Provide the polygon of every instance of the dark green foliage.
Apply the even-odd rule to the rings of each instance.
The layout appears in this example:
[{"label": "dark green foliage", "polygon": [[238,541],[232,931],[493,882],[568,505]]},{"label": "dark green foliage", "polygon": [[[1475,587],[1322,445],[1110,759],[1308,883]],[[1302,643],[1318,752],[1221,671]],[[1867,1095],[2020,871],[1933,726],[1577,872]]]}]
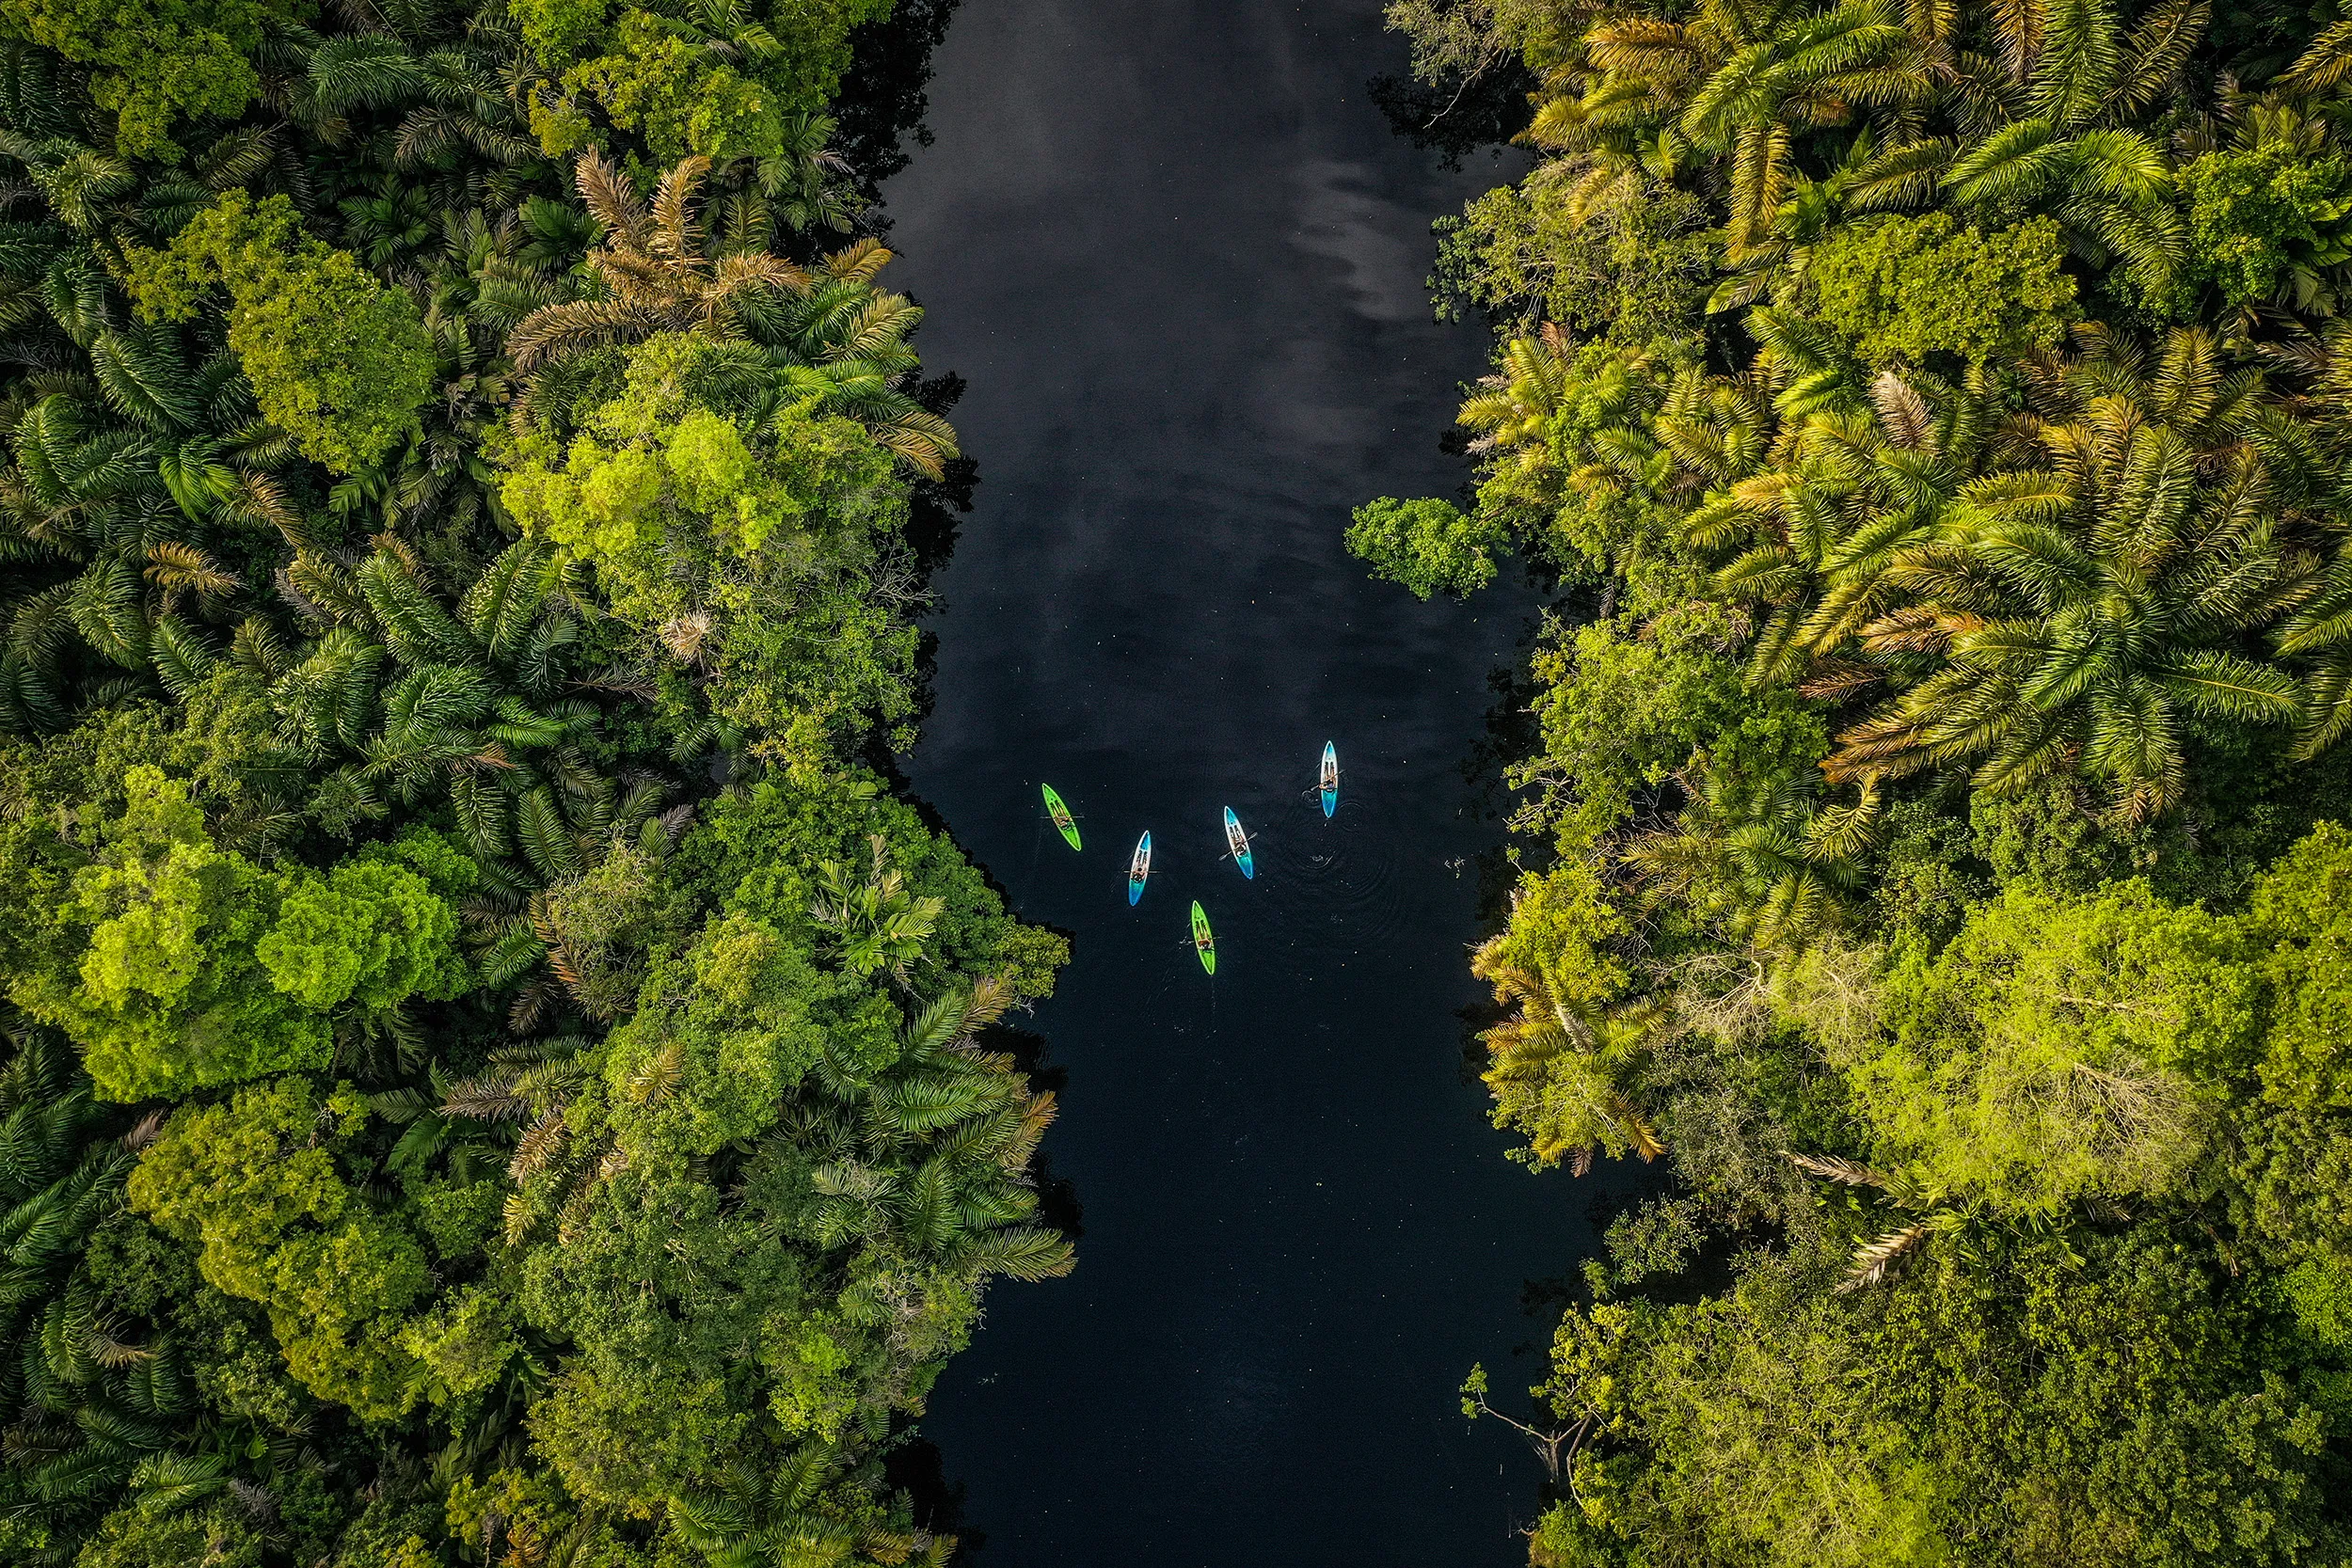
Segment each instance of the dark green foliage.
[{"label": "dark green foliage", "polygon": [[881,1465],[976,1323],[986,1282],[1067,1270],[1069,1243],[1037,1221],[1028,1168],[1054,1105],[985,1035],[1006,1008],[1050,992],[1065,944],[1009,917],[981,875],[851,758],[909,732],[916,573],[903,532],[913,475],[940,476],[955,434],[915,400],[914,306],[873,284],[889,253],[857,230],[870,194],[828,149],[824,103],[873,5],[288,9],[0,6],[0,147],[18,193],[0,249],[0,978],[10,1004],[0,1084],[0,1560],[45,1568],[678,1567],[788,1552],[876,1568],[945,1560]]},{"label": "dark green foliage", "polygon": [[168,1344],[154,1344],[134,1318],[110,1310],[80,1253],[84,1239],[119,1207],[135,1154],[119,1135],[124,1123],[94,1105],[61,1041],[18,1023],[0,1069],[0,1241],[6,1246],[5,1307],[0,1307],[0,1385],[9,1402],[16,1450],[0,1473],[0,1542],[13,1559],[28,1560],[72,1536],[102,1513],[144,1454],[163,1446],[172,1421],[192,1404],[186,1371]]},{"label": "dark green foliage", "polygon": [[2347,499],[2346,162],[2334,140],[2352,81],[2352,25],[2172,1],[1920,8],[1681,4],[1652,10],[1413,2],[1391,8],[1431,81],[1514,53],[1533,77],[1532,171],[1442,230],[1437,284],[1495,319],[1498,365],[1460,411],[1479,469],[1475,510],[1383,499],[1380,515],[1544,556],[1574,587],[1532,656],[1540,748],[1510,775],[1549,855],[1472,963],[1509,1011],[1486,1036],[1496,1119],[1528,1139],[1514,1156],[1581,1174],[1603,1153],[1671,1160],[1676,1188],[1616,1227],[1560,1333],[1534,1436],[1551,1482],[1530,1548],[1535,1564],[2319,1563],[2352,1551],[2351,1172],[2344,735],[2352,730],[2352,499]]}]

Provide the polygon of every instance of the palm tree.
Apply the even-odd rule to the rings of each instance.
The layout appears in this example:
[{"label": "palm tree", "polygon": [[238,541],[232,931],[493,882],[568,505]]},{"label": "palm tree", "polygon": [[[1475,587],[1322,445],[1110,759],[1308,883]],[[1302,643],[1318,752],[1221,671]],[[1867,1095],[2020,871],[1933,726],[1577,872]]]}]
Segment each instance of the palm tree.
[{"label": "palm tree", "polygon": [[[188,1375],[171,1350],[108,1309],[82,1263],[84,1242],[120,1205],[122,1183],[140,1147],[161,1124],[154,1117],[129,1130],[96,1104],[64,1041],[11,1022],[0,1081],[0,1404],[7,1425],[0,1466],[0,1512],[47,1523],[62,1541],[72,1539],[72,1526],[103,1513],[143,1458],[169,1445],[172,1420],[194,1403]],[[63,1562],[71,1552],[26,1560]]]},{"label": "palm tree", "polygon": [[[2280,625],[2275,635],[2279,653],[2305,666],[2305,717],[2296,753],[2310,759],[2338,743],[2352,727],[2352,552],[2340,545],[2310,597]],[[2309,479],[2322,497],[2330,495],[2352,454],[2352,325],[2332,322],[2323,336],[2300,344],[2288,343],[2271,356],[2280,367],[2278,381],[2285,384],[2276,410],[2290,430],[2308,439]]]},{"label": "palm tree", "polygon": [[1472,452],[1507,452],[1523,471],[1548,467],[1550,427],[1573,376],[1572,356],[1565,332],[1554,323],[1545,322],[1534,337],[1512,338],[1503,346],[1500,372],[1480,381],[1478,391],[1460,406],[1456,422],[1478,434],[1470,445]]},{"label": "palm tree", "polygon": [[784,117],[782,143],[775,154],[760,159],[756,166],[755,187],[761,201],[794,230],[810,230],[820,227],[845,233],[850,230],[855,214],[855,201],[843,183],[853,172],[848,161],[827,148],[837,126],[829,117],[799,111]]},{"label": "palm tree", "polygon": [[1664,1150],[1663,1142],[1620,1085],[1635,1065],[1648,1032],[1650,1010],[1641,1006],[1581,1006],[1562,997],[1537,974],[1508,958],[1508,930],[1475,950],[1471,972],[1493,986],[1496,1002],[1514,1007],[1513,1014],[1480,1036],[1490,1051],[1490,1065],[1483,1076],[1496,1101],[1495,1125],[1518,1129],[1529,1138],[1529,1148],[1512,1154],[1541,1169],[1566,1161],[1573,1174],[1583,1175],[1601,1148],[1616,1158],[1630,1150],[1647,1162]]},{"label": "palm tree", "polygon": [[1901,1262],[1934,1236],[1963,1230],[1971,1217],[1966,1208],[1954,1204],[1941,1188],[1914,1171],[1889,1171],[1836,1156],[1788,1151],[1785,1157],[1805,1173],[1840,1185],[1876,1190],[1889,1206],[1906,1216],[1903,1223],[1856,1245],[1846,1278],[1835,1288],[1839,1294],[1857,1291],[1888,1278]]},{"label": "palm tree", "polygon": [[816,394],[823,406],[863,421],[876,439],[916,471],[936,480],[958,453],[952,429],[898,388],[915,361],[905,341],[922,312],[903,296],[877,292],[871,280],[893,254],[871,238],[850,245],[811,269],[764,252],[707,245],[691,206],[709,159],[690,157],[662,177],[650,208],[641,203],[622,174],[592,150],[580,157],[574,175],[581,198],[607,229],[606,245],[588,258],[600,291],[591,297],[541,307],[516,325],[507,343],[518,371],[541,373],[594,350],[640,341],[659,334],[692,332],[722,345],[744,345],[781,378],[778,396],[789,403]]},{"label": "palm tree", "polygon": [[1863,880],[1861,859],[1878,838],[1882,801],[1875,788],[1866,786],[1852,804],[1833,805],[1821,800],[1810,779],[1786,780],[1753,804],[1734,806],[1732,781],[1711,773],[1698,780],[1672,829],[1645,835],[1627,849],[1626,860],[1648,883],[1651,896],[1668,895],[1722,914],[1729,935],[1756,949],[1791,951],[1839,918],[1841,900]]},{"label": "palm tree", "polygon": [[812,919],[834,934],[842,962],[849,971],[864,977],[886,970],[903,986],[908,981],[910,966],[918,958],[946,906],[940,898],[914,895],[906,888],[903,874],[889,862],[887,840],[878,832],[869,837],[870,867],[862,879],[845,863],[827,861],[818,869],[819,896],[811,907]]},{"label": "palm tree", "polygon": [[1722,204],[1729,268],[1711,308],[1740,307],[1800,282],[1809,244],[1837,216],[1951,206],[1975,222],[2002,226],[2042,212],[2058,218],[2071,248],[2095,268],[2117,262],[2152,299],[2169,296],[2187,258],[2187,231],[2170,194],[2171,157],[2161,136],[2133,127],[2180,109],[2184,69],[2205,36],[2210,0],[2165,0],[2128,27],[2114,0],[2068,0],[1987,7],[1974,14],[1955,6],[1894,7],[1869,0],[1818,7],[1708,0],[1685,20],[1614,15],[1597,23],[1550,76],[1527,139],[1557,156],[1545,181],[1563,185],[1571,219],[1593,223],[1655,181],[1698,188]]},{"label": "palm tree", "polygon": [[[652,693],[627,667],[584,667],[575,588],[548,545],[522,539],[477,567],[467,592],[447,602],[414,548],[388,533],[357,563],[306,546],[278,575],[276,596],[297,614],[310,639],[289,649],[259,620],[247,620],[227,655],[196,638],[182,650],[190,679],[235,664],[266,687],[293,775],[315,771],[301,809],[332,831],[349,832],[390,806],[447,801],[491,893],[505,901],[503,931],[512,927],[529,892],[575,873],[618,836],[641,832],[671,787],[668,765],[700,755],[710,742],[707,724],[691,720],[671,727],[672,755],[639,752],[596,764],[582,743],[616,714],[635,711]],[[516,953],[539,954],[518,936]]]},{"label": "palm tree", "polygon": [[[1583,71],[1554,77],[1586,90],[1555,97],[1538,112],[1528,137],[1541,145],[1592,149],[1587,203],[1638,168],[1666,179],[1692,154],[1716,161],[1709,171],[1728,204],[1727,254],[1736,264],[1765,245],[1774,215],[1795,179],[1794,138],[1818,127],[1850,124],[1866,115],[1904,110],[1934,90],[1929,66],[1941,40],[1897,22],[1883,0],[1851,0],[1814,13],[1783,5],[1743,6],[1728,0],[1706,0],[1688,22],[1616,17],[1594,26],[1585,39]],[[1914,24],[1946,14],[1936,8],[1915,8]]]},{"label": "palm tree", "polygon": [[2309,759],[2337,744],[2352,727],[2352,552],[2340,552],[2310,599],[2278,627],[2277,645],[2282,655],[2310,660],[2305,677],[2303,723],[2295,751],[2298,758]]},{"label": "palm tree", "polygon": [[1829,780],[1870,783],[1938,765],[1971,763],[1980,788],[2012,790],[2058,769],[2078,769],[2106,782],[2121,816],[2140,821],[2172,804],[2183,787],[2183,721],[2293,723],[2302,712],[2294,679],[2248,651],[2248,640],[2307,595],[2315,562],[2300,538],[2311,526],[2280,487],[2277,464],[2295,460],[2253,415],[2256,380],[2225,374],[2209,334],[2175,330],[2153,361],[2131,341],[2086,326],[2070,353],[2041,355],[2027,366],[2026,408],[2007,413],[1980,373],[1960,388],[1882,373],[1863,404],[1764,312],[1772,371],[1787,384],[1778,403],[1826,402],[1771,437],[1772,461],[1719,488],[1685,520],[1685,532],[1700,548],[1739,550],[1715,578],[1721,593],[1763,610],[1752,671],[1758,680],[1799,681],[1805,694],[1839,700],[1885,680],[1901,689],[1892,705],[1846,731],[1823,769]]},{"label": "palm tree", "polygon": [[662,176],[650,209],[642,203],[621,172],[594,150],[582,154],[575,166],[575,184],[585,206],[606,228],[606,245],[588,259],[603,289],[602,296],[542,307],[516,325],[507,343],[517,369],[527,372],[593,349],[642,341],[659,334],[699,330],[716,341],[737,341],[746,336],[740,310],[751,296],[771,291],[806,293],[812,281],[807,271],[771,254],[734,252],[707,258],[691,206],[695,190],[710,169],[710,159],[695,155]]},{"label": "palm tree", "polygon": [[[1716,491],[1683,521],[1683,533],[1700,550],[1718,550],[1740,541],[1747,546],[1715,573],[1715,588],[1734,602],[1758,606],[1764,614],[1755,645],[1751,675],[1758,681],[1804,678],[1807,695],[1838,696],[1878,678],[1878,671],[1851,658],[1854,635],[1896,603],[1888,570],[1903,550],[1947,535],[1955,509],[2001,509],[2039,490],[2003,478],[1988,484],[1978,472],[1990,410],[1979,388],[1943,390],[1939,409],[1901,378],[1885,372],[1872,382],[1868,404],[1848,402],[1838,380],[1830,405],[1784,423],[1772,444],[1774,462]],[[1786,361],[1793,347],[1784,337],[1772,347]],[[1785,366],[1802,373],[1809,363]]]},{"label": "palm tree", "polygon": [[1025,1223],[1036,1208],[1028,1169],[1036,1146],[1057,1113],[1053,1092],[1029,1090],[1012,1057],[979,1048],[975,1037],[1011,1006],[1014,993],[1001,981],[987,978],[952,987],[906,1021],[900,1060],[885,1074],[868,1080],[827,1051],[816,1072],[836,1099],[857,1107],[856,1129],[823,1116],[804,1121],[799,1139],[818,1160],[816,1186],[824,1196],[812,1228],[823,1245],[879,1244],[976,1281],[996,1273],[1028,1281],[1066,1274],[1074,1262],[1069,1241],[1052,1227]]},{"label": "palm tree", "polygon": [[824,1568],[865,1563],[912,1564],[915,1568],[943,1568],[955,1546],[955,1538],[897,1528],[873,1518],[866,1509],[832,1507],[829,1494],[850,1467],[849,1456],[832,1445],[810,1442],[792,1449],[765,1478],[746,1462],[718,1490],[672,1497],[666,1518],[667,1529],[718,1568]]},{"label": "palm tree", "polygon": [[2042,363],[2042,393],[2063,413],[2035,433],[2062,490],[2030,480],[2030,503],[1959,515],[1946,535],[1899,553],[1886,573],[1909,602],[1860,630],[1860,646],[1872,655],[1936,654],[1940,666],[1877,715],[1847,730],[1823,770],[1832,780],[1892,777],[1931,765],[1974,762],[1979,788],[2010,791],[2064,768],[2106,781],[2120,817],[2140,822],[2172,805],[2184,787],[2183,720],[2291,725],[2302,716],[2297,685],[2285,672],[2237,648],[2307,594],[2316,562],[2299,543],[2261,450],[2233,431],[2229,416],[2246,387],[2228,384],[2209,336],[2174,331],[2153,374],[2127,345],[2092,334],[2099,353]]},{"label": "palm tree", "polygon": [[[200,627],[231,623],[265,570],[251,570],[275,546],[265,535],[299,524],[279,474],[293,459],[290,446],[259,420],[248,385],[232,356],[176,325],[134,324],[100,258],[123,238],[138,238],[158,209],[110,205],[116,183],[72,144],[0,131],[0,153],[23,162],[59,225],[28,226],[9,285],[0,285],[0,332],[9,357],[44,372],[16,381],[5,404],[10,459],[0,469],[0,556],[12,567],[0,596],[8,638],[0,650],[0,725],[24,733],[61,728],[87,702],[183,689],[207,635]],[[215,149],[215,174],[249,167],[234,149]],[[141,200],[181,199],[156,182],[137,193]],[[207,185],[193,185],[196,205],[210,198]]]}]

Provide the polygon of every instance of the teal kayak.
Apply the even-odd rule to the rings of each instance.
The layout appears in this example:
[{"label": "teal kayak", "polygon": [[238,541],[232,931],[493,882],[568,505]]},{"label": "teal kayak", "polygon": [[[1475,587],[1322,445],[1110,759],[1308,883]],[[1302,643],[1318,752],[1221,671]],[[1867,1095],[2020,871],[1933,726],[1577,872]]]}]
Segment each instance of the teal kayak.
[{"label": "teal kayak", "polygon": [[1229,845],[1229,851],[1239,866],[1246,879],[1254,879],[1254,868],[1249,840],[1233,810],[1229,806],[1224,809],[1224,827]]}]

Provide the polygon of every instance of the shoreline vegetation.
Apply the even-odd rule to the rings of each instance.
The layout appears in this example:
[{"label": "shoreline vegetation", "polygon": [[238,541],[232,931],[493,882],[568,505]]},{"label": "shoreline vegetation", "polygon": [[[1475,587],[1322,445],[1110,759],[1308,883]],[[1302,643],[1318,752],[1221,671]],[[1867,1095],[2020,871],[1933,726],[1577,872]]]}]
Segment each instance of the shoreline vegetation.
[{"label": "shoreline vegetation", "polygon": [[993,1280],[1066,1272],[1070,1243],[1038,1216],[1032,1154],[1054,1113],[991,1026],[1052,989],[1066,943],[1011,918],[979,872],[886,785],[920,705],[914,611],[968,467],[946,417],[959,383],[918,377],[915,306],[888,289],[875,186],[918,130],[929,55],[953,7],[934,0],[0,0],[0,1560],[32,1568],[612,1568],[945,1562],[951,1552],[884,1471]]},{"label": "shoreline vegetation", "polygon": [[1401,128],[1453,155],[1509,136],[1533,167],[1437,224],[1436,306],[1493,324],[1495,366],[1460,409],[1476,479],[1463,497],[1370,500],[1348,531],[1354,551],[1417,594],[1474,593],[1512,552],[1556,591],[1529,669],[1534,750],[1513,766],[1519,835],[1507,921],[1470,958],[1498,999],[1485,1077],[1517,1158],[1557,1181],[1629,1155],[1661,1164],[1657,1191],[1611,1223],[1526,1406],[1474,1370],[1463,1403],[1527,1433],[1548,1474],[1528,1549],[1534,1565],[2321,1564],[2352,1558],[2352,24],[2321,8],[2119,0],[1587,4],[1578,0],[1399,0],[1415,75],[1379,89]]}]

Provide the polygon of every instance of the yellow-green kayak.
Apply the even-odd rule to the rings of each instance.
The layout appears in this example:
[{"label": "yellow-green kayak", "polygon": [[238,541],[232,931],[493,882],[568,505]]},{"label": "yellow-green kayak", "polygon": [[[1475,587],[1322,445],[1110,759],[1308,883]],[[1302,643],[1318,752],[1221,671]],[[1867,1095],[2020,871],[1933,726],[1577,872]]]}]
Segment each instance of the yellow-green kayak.
[{"label": "yellow-green kayak", "polygon": [[1051,819],[1073,850],[1083,849],[1079,831],[1071,813],[1061,798],[1049,784],[1041,786],[1044,802]]}]

